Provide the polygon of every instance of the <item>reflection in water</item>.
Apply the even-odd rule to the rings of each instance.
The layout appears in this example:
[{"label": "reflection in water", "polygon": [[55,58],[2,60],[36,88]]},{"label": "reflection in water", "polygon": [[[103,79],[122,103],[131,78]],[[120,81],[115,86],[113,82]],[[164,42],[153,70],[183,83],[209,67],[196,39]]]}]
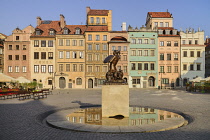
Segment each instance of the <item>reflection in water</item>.
[{"label": "reflection in water", "polygon": [[66,116],[67,120],[73,123],[79,123],[97,125],[117,126],[132,126],[148,124],[154,124],[154,123],[159,121],[163,121],[166,119],[177,118],[181,118],[181,116],[175,113],[162,110],[154,109],[150,108],[136,107],[130,107],[129,110],[129,118],[118,119],[112,118],[102,118],[102,109],[100,108],[92,108],[80,109]]}]

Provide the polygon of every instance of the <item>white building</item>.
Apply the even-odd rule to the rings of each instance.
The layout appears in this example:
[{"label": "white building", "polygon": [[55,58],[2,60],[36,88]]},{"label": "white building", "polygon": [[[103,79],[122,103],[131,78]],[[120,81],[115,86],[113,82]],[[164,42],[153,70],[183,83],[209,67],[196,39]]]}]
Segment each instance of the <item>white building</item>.
[{"label": "white building", "polygon": [[194,31],[194,29],[193,29],[189,28],[191,29],[186,29],[186,31],[180,31],[181,41],[181,85],[184,86],[185,86],[188,81],[193,79],[197,77],[205,77],[205,54],[204,35],[204,31],[200,31],[200,29],[197,30],[199,31]]}]

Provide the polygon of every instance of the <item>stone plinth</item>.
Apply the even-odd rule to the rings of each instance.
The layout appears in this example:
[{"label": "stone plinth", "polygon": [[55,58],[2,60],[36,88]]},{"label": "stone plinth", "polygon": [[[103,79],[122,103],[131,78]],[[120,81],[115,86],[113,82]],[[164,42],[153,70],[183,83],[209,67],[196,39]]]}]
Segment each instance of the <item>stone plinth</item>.
[{"label": "stone plinth", "polygon": [[102,88],[102,117],[108,117],[118,115],[123,115],[125,117],[129,117],[129,89],[128,85],[103,85]]}]

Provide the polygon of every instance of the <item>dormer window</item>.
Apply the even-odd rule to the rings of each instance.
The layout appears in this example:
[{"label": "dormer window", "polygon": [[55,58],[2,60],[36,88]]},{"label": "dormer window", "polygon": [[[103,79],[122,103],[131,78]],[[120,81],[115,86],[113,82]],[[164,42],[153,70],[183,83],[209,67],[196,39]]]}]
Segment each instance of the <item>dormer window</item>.
[{"label": "dormer window", "polygon": [[177,30],[173,30],[173,35],[177,35]]},{"label": "dormer window", "polygon": [[55,30],[54,29],[50,29],[49,34],[50,35],[55,35]]},{"label": "dormer window", "polygon": [[69,29],[68,28],[64,28],[64,30],[63,34],[69,34]]},{"label": "dormer window", "polygon": [[158,34],[163,34],[163,30],[158,30]]},{"label": "dormer window", "polygon": [[36,29],[35,34],[37,35],[41,35],[41,30],[40,29]]},{"label": "dormer window", "polygon": [[80,34],[81,30],[80,28],[76,28],[76,33],[74,34]]},{"label": "dormer window", "polygon": [[170,30],[165,30],[165,34],[168,35],[170,34]]}]

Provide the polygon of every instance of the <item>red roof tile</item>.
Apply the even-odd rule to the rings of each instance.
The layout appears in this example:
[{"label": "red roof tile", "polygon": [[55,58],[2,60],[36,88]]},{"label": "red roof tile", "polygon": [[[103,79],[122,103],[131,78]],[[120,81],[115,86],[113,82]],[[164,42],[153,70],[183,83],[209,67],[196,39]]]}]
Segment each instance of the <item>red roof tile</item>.
[{"label": "red roof tile", "polygon": [[108,26],[88,26],[86,31],[88,32],[92,32],[96,31],[97,32],[103,32],[104,31],[108,32]]},{"label": "red roof tile", "polygon": [[86,14],[90,15],[103,16],[108,16],[109,10],[94,10],[96,9],[92,10],[92,9]]},{"label": "red roof tile", "polygon": [[167,30],[174,30],[174,28],[172,27],[158,27],[158,29]]},{"label": "red roof tile", "polygon": [[169,34],[171,35],[162,34],[158,34],[158,36],[165,37],[180,37],[180,35],[175,35]]},{"label": "red roof tile", "polygon": [[52,21],[48,24],[43,24],[44,21],[43,20],[41,25],[40,23],[39,27],[38,25],[35,30],[38,29],[42,30],[42,34],[40,35],[35,35],[35,31],[32,35],[33,36],[55,36],[53,35],[49,35],[49,29],[53,29],[57,32],[61,31],[60,22],[61,21]]},{"label": "red roof tile", "polygon": [[149,12],[147,13],[151,16],[149,17],[162,18],[170,18],[173,16],[168,12]]}]

